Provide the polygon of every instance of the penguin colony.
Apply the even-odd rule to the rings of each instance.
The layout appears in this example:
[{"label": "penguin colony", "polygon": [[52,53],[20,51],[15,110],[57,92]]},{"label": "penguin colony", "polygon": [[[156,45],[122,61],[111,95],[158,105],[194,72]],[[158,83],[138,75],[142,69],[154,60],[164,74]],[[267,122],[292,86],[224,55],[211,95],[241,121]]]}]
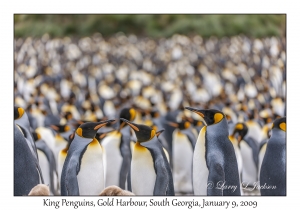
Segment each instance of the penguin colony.
[{"label": "penguin colony", "polygon": [[180,35],[156,40],[119,33],[105,40],[100,34],[75,40],[68,37],[51,39],[46,33],[42,38],[15,39],[14,104],[14,194],[19,196],[28,195],[286,195],[286,65],[285,38],[276,38],[252,39],[242,36],[204,39],[200,36],[188,37]]}]

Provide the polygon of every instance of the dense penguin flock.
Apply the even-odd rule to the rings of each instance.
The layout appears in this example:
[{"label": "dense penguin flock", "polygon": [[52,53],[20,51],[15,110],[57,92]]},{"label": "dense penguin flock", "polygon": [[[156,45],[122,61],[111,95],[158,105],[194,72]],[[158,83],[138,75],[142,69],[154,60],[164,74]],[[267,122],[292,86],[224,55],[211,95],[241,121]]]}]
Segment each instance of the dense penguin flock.
[{"label": "dense penguin flock", "polygon": [[14,195],[188,195],[286,195],[286,52],[285,39],[276,37],[253,39],[243,36],[205,39],[198,35],[191,37],[176,34],[170,38],[155,39],[119,33],[106,39],[99,34],[78,39],[65,38],[52,38],[47,34],[40,38],[14,39]]}]

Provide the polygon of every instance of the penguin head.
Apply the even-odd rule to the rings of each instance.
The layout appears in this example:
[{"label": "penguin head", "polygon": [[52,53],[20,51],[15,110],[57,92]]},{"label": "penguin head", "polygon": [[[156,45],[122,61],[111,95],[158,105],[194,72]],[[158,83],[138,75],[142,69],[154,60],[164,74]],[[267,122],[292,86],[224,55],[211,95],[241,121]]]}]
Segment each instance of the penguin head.
[{"label": "penguin head", "polygon": [[286,117],[281,117],[283,118],[279,118],[275,120],[274,121],[272,125],[272,130],[275,129],[279,129],[285,132],[286,132]]},{"label": "penguin head", "polygon": [[34,141],[37,141],[41,139],[41,135],[40,134],[36,132],[32,132],[32,135],[34,139]]},{"label": "penguin head", "polygon": [[76,130],[76,134],[81,137],[86,138],[94,138],[98,130],[99,129],[108,123],[109,123],[116,120],[106,120],[108,121],[96,122],[89,122],[81,124]]},{"label": "penguin head", "polygon": [[242,140],[247,133],[248,132],[248,128],[246,124],[244,123],[237,123],[235,126],[232,136],[234,136],[237,132],[239,135],[238,139],[240,143],[241,139]]},{"label": "penguin head", "polygon": [[20,119],[23,115],[24,115],[25,111],[22,107],[19,107],[15,106],[14,109],[14,120]]},{"label": "penguin head", "polygon": [[[135,119],[136,115],[136,110],[133,108],[124,108],[120,113],[120,118],[121,118],[125,119],[129,121],[133,121]],[[120,121],[120,128],[124,127],[127,124],[124,122],[121,123]]]},{"label": "penguin head", "polygon": [[146,142],[152,139],[156,136],[156,130],[150,127],[145,125],[137,124],[128,121],[128,120],[121,118],[120,119],[131,127],[134,131],[136,135],[137,139],[138,142],[141,143]]},{"label": "penguin head", "polygon": [[51,125],[50,127],[56,131],[56,132],[61,133],[67,132],[71,130],[69,129],[71,129],[69,125]]},{"label": "penguin head", "polygon": [[188,121],[182,120],[184,121],[176,123],[174,122],[169,122],[167,123],[171,126],[179,129],[182,130],[188,129],[190,127],[191,123]]},{"label": "penguin head", "polygon": [[207,126],[219,123],[221,121],[225,118],[224,114],[220,111],[219,110],[211,109],[202,110],[190,107],[184,107],[187,109],[197,114],[202,117],[207,125]]},{"label": "penguin head", "polygon": [[158,118],[160,115],[159,111],[155,110],[151,110],[153,111],[150,111],[150,114],[153,119],[156,118]]}]

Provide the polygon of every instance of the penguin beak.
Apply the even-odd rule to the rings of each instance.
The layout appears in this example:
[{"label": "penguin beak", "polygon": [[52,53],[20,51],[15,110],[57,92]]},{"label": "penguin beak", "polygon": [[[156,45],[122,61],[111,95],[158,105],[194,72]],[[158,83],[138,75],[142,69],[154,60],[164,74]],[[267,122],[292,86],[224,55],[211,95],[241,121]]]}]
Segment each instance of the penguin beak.
[{"label": "penguin beak", "polygon": [[99,124],[93,128],[95,129],[93,130],[98,130],[99,129],[108,123],[114,122],[116,120],[107,120],[105,121],[99,122]]},{"label": "penguin beak", "polygon": [[179,126],[177,123],[173,122],[168,122],[169,125],[173,127],[178,128]]},{"label": "penguin beak", "polygon": [[164,129],[161,130],[157,132],[156,133],[157,138],[160,137],[158,136],[166,130]]},{"label": "penguin beak", "polygon": [[202,111],[191,107],[185,107],[185,109],[189,110],[199,115],[203,118],[206,116],[201,112]]},{"label": "penguin beak", "polygon": [[60,129],[58,127],[54,125],[50,125],[51,128],[57,131]]},{"label": "penguin beak", "polygon": [[140,130],[133,124],[127,120],[123,118],[120,118],[120,120],[121,120],[130,126],[133,130],[138,131]]}]

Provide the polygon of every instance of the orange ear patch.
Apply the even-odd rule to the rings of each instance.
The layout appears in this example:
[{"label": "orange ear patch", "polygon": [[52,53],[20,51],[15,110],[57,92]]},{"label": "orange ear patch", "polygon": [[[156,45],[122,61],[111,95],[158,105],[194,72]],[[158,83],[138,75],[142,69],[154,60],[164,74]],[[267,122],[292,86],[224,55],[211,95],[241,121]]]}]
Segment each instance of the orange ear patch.
[{"label": "orange ear patch", "polygon": [[24,112],[25,112],[23,108],[19,107],[18,109],[19,117],[20,118],[23,116]]},{"label": "orange ear patch", "polygon": [[287,123],[283,122],[281,124],[280,122],[279,128],[284,131],[286,131],[286,124]]},{"label": "orange ear patch", "polygon": [[214,124],[218,123],[219,122],[223,119],[223,115],[220,113],[216,113],[214,116]]},{"label": "orange ear patch", "polygon": [[132,108],[129,110],[130,116],[130,121],[133,121],[134,120],[136,115],[136,111]]},{"label": "orange ear patch", "polygon": [[243,125],[240,123],[238,124],[237,124],[235,128],[239,130],[242,130],[243,129]]},{"label": "orange ear patch", "polygon": [[151,135],[151,136],[149,140],[151,140],[156,134],[155,130],[153,129],[152,128]]},{"label": "orange ear patch", "polygon": [[78,128],[76,131],[77,135],[80,135],[78,136],[82,137],[82,128]]}]

